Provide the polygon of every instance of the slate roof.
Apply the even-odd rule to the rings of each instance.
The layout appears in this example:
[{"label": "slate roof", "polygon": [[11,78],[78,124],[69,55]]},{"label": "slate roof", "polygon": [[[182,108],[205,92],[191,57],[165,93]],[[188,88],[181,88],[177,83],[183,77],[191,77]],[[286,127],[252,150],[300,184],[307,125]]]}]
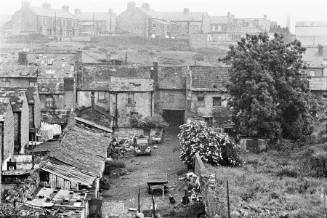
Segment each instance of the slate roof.
[{"label": "slate roof", "polygon": [[38,78],[38,87],[39,93],[55,93],[59,94],[64,92],[64,79],[62,78]]},{"label": "slate roof", "polygon": [[106,153],[110,138],[104,136],[103,134],[99,133],[92,132],[76,126],[74,126],[67,131],[63,137],[62,141],[50,152],[49,156],[58,160],[66,164],[74,167],[84,174],[90,175],[95,177],[99,176],[100,178],[104,169],[104,162],[106,158]]},{"label": "slate roof", "polygon": [[194,12],[184,13],[183,11],[179,12],[159,12],[152,10],[148,10],[141,7],[139,9],[150,17],[153,18],[164,20],[175,21],[202,21],[205,16],[209,16],[207,12]]},{"label": "slate roof", "polygon": [[141,66],[143,67],[135,66],[120,66],[100,65],[96,65],[88,64],[83,66],[83,71],[80,77],[80,81],[77,81],[78,89],[83,90],[109,90],[111,76],[112,77],[137,78],[150,79],[151,75],[151,66]]},{"label": "slate roof", "polygon": [[326,27],[327,25],[327,21],[297,21],[295,26],[298,27],[312,27],[310,26],[319,27]]},{"label": "slate roof", "polygon": [[20,91],[25,92],[26,97],[29,104],[33,104],[35,100],[36,99],[34,99],[37,94],[37,89],[34,87],[21,88],[19,87],[0,87],[0,91]]},{"label": "slate roof", "polygon": [[18,65],[18,63],[8,62],[0,62],[0,77],[17,78],[37,78],[38,72],[38,67],[34,65]]},{"label": "slate roof", "polygon": [[158,74],[159,88],[164,89],[185,89],[186,87],[186,76],[189,72],[188,67],[184,66],[161,66],[160,65]]},{"label": "slate roof", "polygon": [[72,77],[74,72],[75,56],[75,54],[71,53],[60,53],[52,52],[54,53],[49,52],[49,53],[46,52],[42,53],[38,52],[36,53],[29,53],[27,58],[30,64],[34,64],[38,66],[39,73],[39,77],[47,77],[45,78],[52,77]]},{"label": "slate roof", "polygon": [[210,16],[209,19],[211,24],[227,24],[229,20],[229,17],[227,16]]},{"label": "slate roof", "polygon": [[[82,21],[94,21],[92,20],[99,21],[108,20],[110,19],[110,13],[104,12],[82,12],[78,14],[76,14],[75,13],[74,18]],[[112,17],[114,15],[112,14],[111,14]]]},{"label": "slate roof", "polygon": [[95,123],[96,124],[109,128],[113,127],[112,126],[111,122],[113,119],[113,117],[103,108],[97,105],[94,105],[94,109],[91,108],[93,107],[87,107],[82,109],[78,111],[77,112],[78,117],[82,118]]},{"label": "slate roof", "polygon": [[24,91],[18,90],[4,90],[0,91],[0,98],[9,98],[12,108],[14,112],[19,112],[23,109],[22,108],[24,101],[24,95],[26,96]]},{"label": "slate roof", "polygon": [[86,185],[91,187],[96,177],[84,172],[82,172],[78,169],[72,166],[68,165],[53,158],[51,158],[46,161],[42,167],[42,171],[43,170],[56,175],[67,180],[76,182],[81,184]]},{"label": "slate roof", "polygon": [[225,86],[229,79],[228,72],[228,68],[226,67],[218,67],[198,66],[192,66],[190,67],[191,73],[191,79],[192,83],[191,85],[191,89],[195,91],[226,91],[226,87]]},{"label": "slate roof", "polygon": [[111,91],[118,92],[122,91],[125,92],[134,92],[153,91],[153,80],[151,79],[130,78],[115,77],[111,77],[109,90]]},{"label": "slate roof", "polygon": [[39,16],[51,17],[64,18],[73,18],[73,15],[70,13],[66,11],[59,9],[48,8],[42,7],[31,7],[29,8],[33,11],[32,12]]}]

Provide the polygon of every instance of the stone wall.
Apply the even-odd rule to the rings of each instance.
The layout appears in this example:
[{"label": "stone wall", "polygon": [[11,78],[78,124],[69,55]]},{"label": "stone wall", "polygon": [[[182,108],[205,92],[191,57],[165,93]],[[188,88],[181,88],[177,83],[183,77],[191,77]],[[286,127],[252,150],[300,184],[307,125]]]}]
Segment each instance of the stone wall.
[{"label": "stone wall", "polygon": [[210,174],[208,170],[206,168],[198,153],[196,153],[194,160],[194,173],[198,176],[200,177],[201,192],[203,196],[205,207],[207,217],[212,218],[217,216],[215,215],[221,215],[221,211],[223,211],[223,206],[219,201],[219,199],[217,199],[216,190],[217,185],[216,182],[216,177],[214,174]]},{"label": "stone wall", "polygon": [[137,128],[115,128],[114,131],[114,135],[119,138],[132,138],[134,136],[145,135],[145,133],[143,129]]},{"label": "stone wall", "polygon": [[24,102],[22,107],[21,116],[21,149],[20,153],[23,154],[24,154],[25,151],[24,150],[26,145],[28,145],[29,139],[29,110],[27,100],[25,95],[24,97]]},{"label": "stone wall", "polygon": [[14,154],[14,116],[10,105],[8,105],[7,114],[6,112],[4,123],[4,132],[3,137],[4,147],[3,145],[4,153],[4,160],[5,160]]}]

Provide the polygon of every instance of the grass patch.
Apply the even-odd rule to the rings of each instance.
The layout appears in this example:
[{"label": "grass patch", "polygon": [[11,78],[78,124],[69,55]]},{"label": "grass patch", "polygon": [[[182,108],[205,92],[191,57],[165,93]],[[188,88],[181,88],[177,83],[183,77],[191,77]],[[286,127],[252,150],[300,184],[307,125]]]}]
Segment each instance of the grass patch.
[{"label": "grass patch", "polygon": [[284,166],[286,167],[283,167],[279,170],[277,171],[276,176],[280,177],[284,177],[284,176],[288,177],[292,177],[297,178],[299,174],[298,171],[298,170],[288,166]]},{"label": "grass patch", "polygon": [[[324,201],[321,196],[324,189],[327,195],[327,182],[320,178],[305,175],[300,164],[304,161],[303,156],[306,152],[305,147],[291,152],[287,155],[281,151],[270,151],[266,153],[258,154],[243,153],[241,156],[245,162],[243,166],[238,168],[206,166],[210,172],[215,174],[217,179],[216,195],[217,199],[226,199],[226,179],[229,183],[230,203],[232,210],[234,210],[243,217],[325,217],[327,210]],[[225,208],[227,208],[225,200],[219,203]],[[224,216],[227,214],[219,214]]]}]

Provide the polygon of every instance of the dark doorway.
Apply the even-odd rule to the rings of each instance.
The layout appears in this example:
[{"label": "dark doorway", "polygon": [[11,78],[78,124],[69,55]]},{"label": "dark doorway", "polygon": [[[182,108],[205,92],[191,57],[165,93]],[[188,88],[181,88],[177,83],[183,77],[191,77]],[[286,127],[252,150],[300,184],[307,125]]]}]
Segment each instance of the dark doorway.
[{"label": "dark doorway", "polygon": [[180,125],[184,124],[184,110],[163,110],[163,118],[168,122],[169,126],[174,127],[180,126]]}]

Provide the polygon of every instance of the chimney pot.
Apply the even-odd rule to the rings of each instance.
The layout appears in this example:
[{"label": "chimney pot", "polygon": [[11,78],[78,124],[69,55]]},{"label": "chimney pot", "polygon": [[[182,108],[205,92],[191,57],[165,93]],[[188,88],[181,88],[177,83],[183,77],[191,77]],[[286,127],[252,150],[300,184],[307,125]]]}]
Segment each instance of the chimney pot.
[{"label": "chimney pot", "polygon": [[63,5],[62,8],[62,10],[69,13],[69,6],[65,5]]}]

